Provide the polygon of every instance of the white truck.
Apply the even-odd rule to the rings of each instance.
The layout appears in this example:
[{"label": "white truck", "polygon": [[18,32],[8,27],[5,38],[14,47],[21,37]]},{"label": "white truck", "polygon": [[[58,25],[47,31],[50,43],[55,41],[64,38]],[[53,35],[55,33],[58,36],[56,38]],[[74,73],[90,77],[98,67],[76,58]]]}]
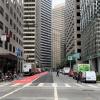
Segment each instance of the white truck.
[{"label": "white truck", "polygon": [[24,63],[23,66],[22,71],[24,75],[31,75],[32,73],[32,64],[30,63]]},{"label": "white truck", "polygon": [[64,75],[68,75],[70,71],[70,67],[64,67],[63,69],[63,73]]}]

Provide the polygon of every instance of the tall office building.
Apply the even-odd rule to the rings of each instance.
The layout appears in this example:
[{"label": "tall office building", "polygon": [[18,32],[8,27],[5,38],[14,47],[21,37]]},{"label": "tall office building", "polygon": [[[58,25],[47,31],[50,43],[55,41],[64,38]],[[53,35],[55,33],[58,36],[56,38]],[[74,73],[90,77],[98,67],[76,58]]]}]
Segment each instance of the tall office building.
[{"label": "tall office building", "polygon": [[38,66],[49,67],[51,66],[51,0],[24,0],[24,52],[27,59],[27,62],[34,64]]},{"label": "tall office building", "polygon": [[98,0],[89,0],[87,1],[81,0],[81,27],[82,39],[81,37],[82,41],[82,61],[86,63],[90,63],[93,70],[96,70],[94,71],[100,72],[100,23],[99,25],[100,19],[100,1]]},{"label": "tall office building", "polygon": [[65,0],[65,28],[66,42],[66,56],[69,56],[70,54],[81,53],[81,41],[80,26],[80,0]]},{"label": "tall office building", "polygon": [[36,32],[36,24],[35,26],[36,22],[36,4],[35,0],[24,0],[24,14],[23,21],[24,25],[23,32],[23,39],[24,43],[23,41],[24,51],[24,56],[26,60],[27,63],[30,63],[35,64],[35,49],[36,45],[35,47],[36,40],[35,42]]},{"label": "tall office building", "polygon": [[0,0],[0,70],[4,72],[5,74],[8,70],[12,72],[17,71],[21,71],[23,60],[23,24],[22,26],[23,20],[23,7],[22,0],[18,1],[20,0]]},{"label": "tall office building", "polygon": [[37,18],[36,23],[37,30],[36,34],[37,32],[36,41],[36,59],[37,61],[36,62],[40,65],[38,66],[47,67],[51,67],[51,10],[52,4],[51,6],[52,1],[50,0],[37,0],[36,3],[37,1],[36,5],[37,3],[36,12],[36,20]]},{"label": "tall office building", "polygon": [[58,5],[53,8],[52,15],[52,64],[53,68],[56,68],[60,66],[63,61],[64,63],[64,51],[65,53],[64,49],[65,51],[64,46],[65,42],[64,27],[64,12],[65,4],[60,4]]}]

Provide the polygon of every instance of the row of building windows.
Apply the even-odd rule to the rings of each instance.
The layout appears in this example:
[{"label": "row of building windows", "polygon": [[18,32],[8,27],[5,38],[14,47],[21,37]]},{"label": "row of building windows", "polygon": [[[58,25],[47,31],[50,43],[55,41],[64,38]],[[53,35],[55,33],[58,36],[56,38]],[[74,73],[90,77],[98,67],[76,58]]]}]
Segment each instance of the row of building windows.
[{"label": "row of building windows", "polygon": [[[15,46],[12,46],[14,45],[7,43],[9,42],[5,42],[4,48],[7,50],[9,50],[11,52],[15,53]],[[3,43],[0,39],[0,47],[3,47]],[[22,57],[22,53],[21,51],[21,55]]]},{"label": "row of building windows", "polygon": [[24,2],[35,2],[35,0],[24,0]]},{"label": "row of building windows", "polygon": [[[12,30],[13,29],[18,33],[19,33],[20,36],[23,37],[23,33],[21,33],[20,29],[17,27],[15,23],[14,22],[13,26]],[[3,22],[0,21],[1,25],[0,26],[3,31]],[[10,24],[12,27],[12,20],[10,18]],[[8,20],[8,18],[5,19]],[[9,29],[9,28],[8,27],[8,29]]]},{"label": "row of building windows", "polygon": [[[23,45],[22,41],[19,39],[18,38],[14,33],[13,35],[11,29],[10,32],[7,26],[5,26],[5,33],[6,35],[10,35],[10,38],[11,36],[14,40],[17,40],[15,41],[21,45]],[[3,29],[3,24],[0,20],[0,29],[4,30]],[[12,36],[13,36],[14,37],[12,37]]]}]

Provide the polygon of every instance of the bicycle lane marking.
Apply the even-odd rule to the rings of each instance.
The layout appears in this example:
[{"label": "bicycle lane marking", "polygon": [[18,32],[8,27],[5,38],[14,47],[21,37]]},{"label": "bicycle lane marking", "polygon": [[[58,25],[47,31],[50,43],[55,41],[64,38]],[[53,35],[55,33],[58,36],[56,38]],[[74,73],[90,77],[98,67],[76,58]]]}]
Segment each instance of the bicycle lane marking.
[{"label": "bicycle lane marking", "polygon": [[28,83],[22,87],[15,90],[4,95],[0,97],[0,100],[7,97],[8,96],[17,92],[23,89],[32,84],[32,82],[36,81],[38,79],[44,75],[40,75],[42,76],[39,76],[36,78],[30,83]]}]

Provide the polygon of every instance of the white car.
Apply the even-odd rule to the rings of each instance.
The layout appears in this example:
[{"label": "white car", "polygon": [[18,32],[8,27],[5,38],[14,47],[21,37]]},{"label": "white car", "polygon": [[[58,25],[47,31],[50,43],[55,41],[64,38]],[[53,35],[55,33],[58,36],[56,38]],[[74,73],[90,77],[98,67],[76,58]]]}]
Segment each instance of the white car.
[{"label": "white car", "polygon": [[87,72],[83,72],[82,75],[82,80],[85,82],[95,82],[96,84],[96,75],[95,71],[85,71]]}]

